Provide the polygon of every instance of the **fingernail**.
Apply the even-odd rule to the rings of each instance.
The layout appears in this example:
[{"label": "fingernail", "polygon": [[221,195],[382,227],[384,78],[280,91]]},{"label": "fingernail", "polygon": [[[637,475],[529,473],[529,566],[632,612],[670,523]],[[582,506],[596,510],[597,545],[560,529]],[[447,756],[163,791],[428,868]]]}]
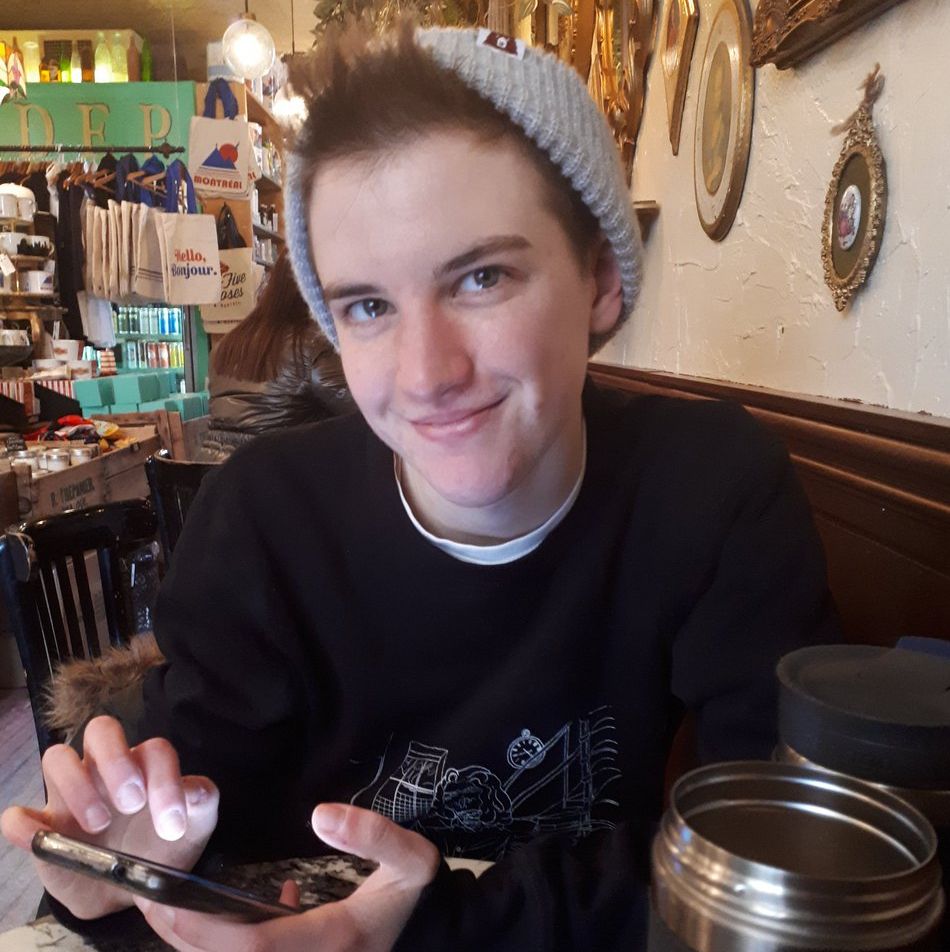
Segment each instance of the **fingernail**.
[{"label": "fingernail", "polygon": [[146,796],[143,785],[134,779],[123,784],[116,793],[116,803],[119,809],[125,813],[133,813],[144,807],[146,800]]},{"label": "fingernail", "polygon": [[185,788],[186,803],[190,806],[197,806],[205,802],[209,799],[209,792],[202,786],[195,786]]},{"label": "fingernail", "polygon": [[342,806],[334,804],[322,804],[317,807],[313,815],[313,823],[315,831],[318,835],[322,833],[332,834],[338,830],[346,815],[346,809]]},{"label": "fingernail", "polygon": [[185,816],[179,808],[173,807],[160,814],[156,823],[156,830],[160,837],[168,841],[178,840],[183,836],[186,828]]},{"label": "fingernail", "polygon": [[98,832],[106,828],[111,822],[111,815],[107,809],[101,805],[94,805],[87,810],[85,815],[87,828],[92,832]]}]

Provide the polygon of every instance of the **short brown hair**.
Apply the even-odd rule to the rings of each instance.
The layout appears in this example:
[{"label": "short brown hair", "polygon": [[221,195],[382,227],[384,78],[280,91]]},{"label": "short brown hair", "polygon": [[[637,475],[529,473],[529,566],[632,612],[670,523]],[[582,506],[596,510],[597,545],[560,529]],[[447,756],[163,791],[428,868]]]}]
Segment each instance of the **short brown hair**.
[{"label": "short brown hair", "polygon": [[414,40],[414,24],[404,18],[382,37],[365,21],[353,21],[341,28],[328,28],[321,46],[310,56],[307,65],[291,74],[292,86],[308,100],[309,115],[294,144],[294,149],[305,161],[302,195],[309,198],[317,171],[328,162],[342,158],[363,158],[378,155],[435,130],[465,130],[486,141],[510,141],[520,148],[542,177],[548,206],[561,225],[581,266],[591,258],[600,234],[600,225],[581,197],[543,150],[533,143],[515,123],[449,71],[439,66]]}]

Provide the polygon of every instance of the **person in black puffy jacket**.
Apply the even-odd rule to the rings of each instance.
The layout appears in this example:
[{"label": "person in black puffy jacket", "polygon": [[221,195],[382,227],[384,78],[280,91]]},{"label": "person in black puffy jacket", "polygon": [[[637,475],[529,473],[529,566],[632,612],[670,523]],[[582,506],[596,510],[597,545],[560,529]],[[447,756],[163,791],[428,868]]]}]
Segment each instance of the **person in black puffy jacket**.
[{"label": "person in black puffy jacket", "polygon": [[311,315],[296,286],[288,260],[283,254],[278,260],[252,313],[213,349],[209,379],[211,423],[200,452],[201,461],[220,462],[253,437],[273,429],[301,425],[353,411],[354,407],[345,384],[340,358]]}]

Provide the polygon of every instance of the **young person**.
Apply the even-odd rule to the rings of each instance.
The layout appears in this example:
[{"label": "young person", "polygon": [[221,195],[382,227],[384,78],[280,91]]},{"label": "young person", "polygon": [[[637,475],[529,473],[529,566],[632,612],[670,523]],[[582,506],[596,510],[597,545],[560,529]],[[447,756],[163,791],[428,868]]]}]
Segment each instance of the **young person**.
[{"label": "young person", "polygon": [[[314,75],[308,122],[294,149],[285,210],[293,263],[302,294],[340,355],[359,415],[251,442],[208,481],[191,513],[159,601],[157,635],[168,662],[147,681],[144,728],[128,740],[116,722],[100,717],[86,730],[84,755],[53,747],[43,762],[50,801],[45,811],[7,810],[3,832],[24,848],[36,828],[55,827],[189,868],[207,846],[242,860],[302,855],[327,844],[379,861],[379,870],[348,899],[296,917],[249,927],[146,905],[148,923],[178,949],[643,949],[650,839],[661,809],[664,763],[685,710],[695,715],[702,760],[767,757],[775,740],[774,664],[789,649],[836,638],[819,542],[785,451],[735,405],[603,393],[586,381],[586,360],[627,318],[637,294],[640,258],[636,224],[609,130],[576,74],[549,55],[482,30],[403,30],[382,40],[349,33],[331,43]],[[51,869],[40,870],[47,890],[78,917],[99,917],[129,902]],[[447,869],[440,854],[495,860],[481,879]]]}]

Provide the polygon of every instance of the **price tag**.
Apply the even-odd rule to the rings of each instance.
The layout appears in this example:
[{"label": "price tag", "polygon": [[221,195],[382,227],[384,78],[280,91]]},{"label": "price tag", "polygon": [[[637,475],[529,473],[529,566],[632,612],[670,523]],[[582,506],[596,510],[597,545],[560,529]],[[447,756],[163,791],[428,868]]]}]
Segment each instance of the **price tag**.
[{"label": "price tag", "polygon": [[13,453],[27,449],[23,436],[17,435],[11,435],[6,438],[5,443],[6,449],[8,453]]},{"label": "price tag", "polygon": [[12,275],[16,269],[12,261],[6,253],[0,253],[0,271],[6,276]]}]

